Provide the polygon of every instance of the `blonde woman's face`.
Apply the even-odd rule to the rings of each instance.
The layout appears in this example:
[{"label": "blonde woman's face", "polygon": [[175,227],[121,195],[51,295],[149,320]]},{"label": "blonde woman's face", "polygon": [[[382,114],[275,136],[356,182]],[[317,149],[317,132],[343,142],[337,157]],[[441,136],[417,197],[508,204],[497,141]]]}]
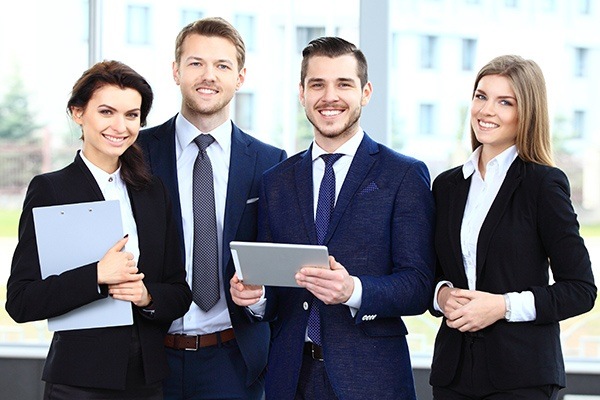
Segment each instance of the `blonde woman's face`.
[{"label": "blonde woman's face", "polygon": [[499,75],[487,75],[480,79],[473,97],[471,107],[471,124],[477,139],[484,147],[484,151],[493,156],[498,155],[516,142],[518,123],[517,99],[509,79]]}]

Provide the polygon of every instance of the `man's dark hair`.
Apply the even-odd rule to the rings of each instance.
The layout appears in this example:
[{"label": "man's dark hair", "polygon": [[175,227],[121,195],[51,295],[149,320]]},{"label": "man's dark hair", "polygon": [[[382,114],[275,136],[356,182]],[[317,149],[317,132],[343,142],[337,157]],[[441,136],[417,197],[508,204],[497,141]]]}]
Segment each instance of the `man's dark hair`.
[{"label": "man's dark hair", "polygon": [[307,72],[309,59],[315,56],[323,56],[333,58],[349,54],[353,55],[357,61],[357,74],[361,83],[361,87],[364,87],[368,81],[368,70],[366,58],[362,51],[353,44],[339,37],[320,37],[313,40],[304,48],[302,53],[303,57],[301,68],[301,83],[303,87]]}]

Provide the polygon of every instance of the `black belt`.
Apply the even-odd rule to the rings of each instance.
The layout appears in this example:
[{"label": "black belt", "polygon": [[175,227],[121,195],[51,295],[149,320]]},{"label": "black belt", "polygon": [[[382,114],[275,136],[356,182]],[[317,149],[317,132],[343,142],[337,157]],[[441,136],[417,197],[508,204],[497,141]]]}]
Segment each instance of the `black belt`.
[{"label": "black belt", "polygon": [[323,352],[323,351],[322,347],[315,344],[311,342],[305,342],[304,347],[304,354],[307,355],[311,356],[313,360],[322,361],[324,361]]},{"label": "black belt", "polygon": [[222,331],[209,334],[201,335],[168,334],[165,336],[164,345],[169,348],[179,350],[198,350],[199,348],[213,346],[233,340],[235,337],[233,329],[231,328]]}]

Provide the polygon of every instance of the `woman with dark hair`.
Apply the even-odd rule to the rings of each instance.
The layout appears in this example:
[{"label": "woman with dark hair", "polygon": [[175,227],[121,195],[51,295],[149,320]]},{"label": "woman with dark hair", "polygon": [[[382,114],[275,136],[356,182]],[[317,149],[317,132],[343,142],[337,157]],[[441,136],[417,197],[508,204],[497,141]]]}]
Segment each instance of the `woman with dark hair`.
[{"label": "woman with dark hair", "polygon": [[[185,313],[191,302],[191,293],[187,284],[169,198],[160,180],[149,174],[135,141],[152,105],[153,93],[145,79],[129,67],[117,61],[105,61],[96,64],[84,73],[75,84],[68,105],[68,114],[82,129],[82,147],[71,164],[61,170],[36,176],[32,179],[27,192],[19,225],[19,241],[14,254],[7,291],[6,309],[13,319],[18,323],[57,317],[77,308],[108,296],[131,303],[134,325],[60,331],[54,333],[42,378],[46,382],[44,399],[162,399],[162,380],[168,373],[163,343],[166,332],[172,321]],[[40,270],[32,210],[36,207],[98,201],[119,200],[125,235],[100,260],[42,279]]]},{"label": "woman with dark hair", "polygon": [[596,292],[589,254],[579,233],[579,225],[570,198],[569,182],[565,174],[553,165],[545,81],[541,69],[534,61],[511,55],[495,57],[479,71],[474,84],[470,113],[472,153],[465,164],[442,173],[434,180],[433,189],[436,206],[435,244],[437,256],[436,287],[433,306],[444,318],[436,339],[430,381],[435,399],[556,399],[560,388],[565,386],[565,372],[560,340],[560,321],[589,311],[594,305]]}]

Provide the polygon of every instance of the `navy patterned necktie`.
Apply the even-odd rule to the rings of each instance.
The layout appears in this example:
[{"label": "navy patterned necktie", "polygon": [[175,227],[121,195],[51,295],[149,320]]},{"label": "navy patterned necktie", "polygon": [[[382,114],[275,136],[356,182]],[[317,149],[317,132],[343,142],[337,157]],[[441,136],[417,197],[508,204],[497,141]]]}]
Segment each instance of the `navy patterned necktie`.
[{"label": "navy patterned necktie", "polygon": [[[335,174],[333,169],[333,165],[343,154],[336,153],[332,154],[324,154],[320,156],[325,161],[325,169],[319,192],[315,221],[318,244],[323,244],[327,233],[329,224],[335,203]],[[319,306],[320,302],[317,298],[313,298],[310,309],[307,329],[309,338],[316,344],[322,346],[321,338]]]},{"label": "navy patterned necktie", "polygon": [[220,295],[218,261],[218,251],[215,200],[212,165],[206,150],[208,146],[214,142],[215,138],[207,134],[201,134],[193,140],[199,149],[193,170],[193,207],[194,223],[192,287],[193,301],[204,311],[208,311],[218,302]]}]

